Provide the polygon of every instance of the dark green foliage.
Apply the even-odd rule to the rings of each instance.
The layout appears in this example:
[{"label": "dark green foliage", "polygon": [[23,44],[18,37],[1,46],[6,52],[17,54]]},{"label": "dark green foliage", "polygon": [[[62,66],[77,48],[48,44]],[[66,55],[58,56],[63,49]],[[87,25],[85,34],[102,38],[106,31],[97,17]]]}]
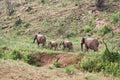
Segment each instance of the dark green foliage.
[{"label": "dark green foliage", "polygon": [[116,62],[120,62],[120,56],[119,52],[115,51],[112,50],[112,51],[109,50],[107,45],[103,39],[103,42],[106,48],[102,56],[103,61]]},{"label": "dark green foliage", "polygon": [[64,29],[61,27],[57,30],[58,34],[63,34],[64,33]]},{"label": "dark green foliage", "polygon": [[90,32],[93,28],[91,26],[87,25],[83,27],[83,31],[87,33],[88,32]]},{"label": "dark green foliage", "polygon": [[104,43],[106,48],[102,55],[99,55],[99,57],[97,56],[89,58],[85,59],[87,58],[82,59],[80,66],[81,68],[82,69],[90,72],[95,71],[93,72],[98,72],[103,71],[101,72],[107,73],[118,76],[120,75],[120,53],[116,51],[110,51],[107,46],[107,45],[103,40],[103,44]]},{"label": "dark green foliage", "polygon": [[105,24],[102,29],[101,28],[99,32],[105,35],[106,34],[111,32],[112,30],[112,28],[108,25]]},{"label": "dark green foliage", "polygon": [[89,58],[87,59],[83,59],[81,62],[80,67],[84,70],[86,70],[90,72],[95,71],[96,72],[100,72],[102,67],[101,63],[99,62],[102,61],[98,58],[99,59],[95,58]]},{"label": "dark green foliage", "polygon": [[120,23],[120,12],[116,12],[118,13],[111,14],[109,18],[110,18],[111,22],[116,23]]},{"label": "dark green foliage", "polygon": [[16,50],[13,50],[12,54],[10,55],[12,55],[12,59],[16,60],[19,59],[21,60],[23,56],[22,53]]},{"label": "dark green foliage", "polygon": [[106,49],[104,52],[103,56],[102,54],[102,59],[105,61],[106,60],[110,62],[118,62],[119,61],[120,63],[120,54],[116,51],[110,51]]},{"label": "dark green foliage", "polygon": [[61,66],[59,62],[58,64],[58,60],[55,60],[53,64],[56,68],[60,68]]},{"label": "dark green foliage", "polygon": [[22,22],[22,21],[19,17],[15,22],[15,26],[17,26],[21,24]]},{"label": "dark green foliage", "polygon": [[65,37],[68,38],[76,36],[77,33],[74,31],[70,31],[72,32],[68,32]]},{"label": "dark green foliage", "polygon": [[66,67],[65,68],[65,73],[71,74],[75,73],[74,67],[72,66],[68,66]]},{"label": "dark green foliage", "polygon": [[41,65],[37,63],[36,58],[35,60],[32,56],[34,55],[30,54],[27,56],[28,61],[27,59],[27,63],[34,66],[39,66]]}]

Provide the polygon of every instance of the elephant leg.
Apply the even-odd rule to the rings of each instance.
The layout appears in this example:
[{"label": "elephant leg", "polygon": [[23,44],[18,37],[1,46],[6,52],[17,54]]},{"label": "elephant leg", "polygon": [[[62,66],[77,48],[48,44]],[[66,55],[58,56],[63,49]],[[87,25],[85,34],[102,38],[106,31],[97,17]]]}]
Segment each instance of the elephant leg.
[{"label": "elephant leg", "polygon": [[37,42],[38,48],[39,46],[39,44],[41,43]]},{"label": "elephant leg", "polygon": [[45,43],[44,44],[43,42],[42,47],[45,47]]},{"label": "elephant leg", "polygon": [[89,48],[86,44],[85,46],[86,50],[84,51],[88,51]]}]

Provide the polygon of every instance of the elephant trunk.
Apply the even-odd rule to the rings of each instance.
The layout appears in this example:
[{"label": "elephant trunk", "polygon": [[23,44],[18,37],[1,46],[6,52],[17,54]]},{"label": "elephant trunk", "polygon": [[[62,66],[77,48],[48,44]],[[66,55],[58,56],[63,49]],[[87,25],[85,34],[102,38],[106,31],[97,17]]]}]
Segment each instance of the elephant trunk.
[{"label": "elephant trunk", "polygon": [[83,43],[81,43],[81,49],[83,52]]},{"label": "elephant trunk", "polygon": [[33,41],[34,44],[36,39],[37,39],[37,35],[36,33]]}]

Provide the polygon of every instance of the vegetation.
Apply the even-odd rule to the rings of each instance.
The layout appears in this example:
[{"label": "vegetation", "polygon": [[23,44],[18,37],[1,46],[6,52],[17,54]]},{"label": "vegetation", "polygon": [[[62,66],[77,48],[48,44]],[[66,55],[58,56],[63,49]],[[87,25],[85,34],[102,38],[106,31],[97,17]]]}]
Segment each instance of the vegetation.
[{"label": "vegetation", "polygon": [[[61,64],[56,60],[55,60],[51,63],[57,68],[53,68],[57,70],[62,69],[65,73],[77,76],[76,74],[82,71],[87,71],[91,73],[94,72],[96,73],[100,72],[104,74],[110,74],[114,76],[120,76],[120,41],[119,37],[120,33],[120,13],[119,8],[120,10],[120,6],[119,0],[106,0],[104,3],[104,0],[95,0],[95,5],[92,5],[93,0],[22,0],[18,1],[14,0],[0,0],[0,6],[1,4],[0,11],[0,59],[3,60],[8,60],[21,61],[28,64],[36,66],[41,66],[41,64],[38,64],[36,60],[32,57],[32,54],[37,54],[37,52],[42,53],[54,54],[58,53],[63,54],[63,57],[65,57],[64,54],[81,54],[83,55],[81,59],[82,60],[77,60],[80,62],[73,65],[69,65],[65,67],[61,67]],[[80,46],[80,42],[82,37],[86,37],[84,36],[89,37],[87,36],[96,38],[100,41],[99,50],[98,52],[94,52],[90,49],[89,52],[82,52]],[[59,43],[62,39],[66,39],[70,40],[73,44],[73,51],[63,50],[59,46],[57,50],[51,49],[48,48],[48,42],[51,40],[55,40]],[[36,43],[32,43],[33,41],[34,34],[38,32],[45,35],[47,40],[45,48],[39,47],[39,49]],[[86,80],[88,80],[93,79],[87,75]],[[106,42],[102,42],[103,38]],[[77,71],[75,65],[78,65],[77,68]],[[32,79],[35,80],[40,80],[38,79]],[[42,79],[45,80],[47,79]],[[78,79],[73,79],[76,80]]]}]

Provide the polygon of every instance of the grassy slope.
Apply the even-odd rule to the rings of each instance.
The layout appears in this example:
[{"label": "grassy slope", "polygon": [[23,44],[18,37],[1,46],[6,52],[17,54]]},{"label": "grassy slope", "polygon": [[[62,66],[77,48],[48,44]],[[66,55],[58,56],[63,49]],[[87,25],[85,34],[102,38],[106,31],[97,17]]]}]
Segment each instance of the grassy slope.
[{"label": "grassy slope", "polygon": [[[27,50],[28,52],[25,53],[29,53],[29,51],[38,51],[42,52],[55,53],[77,53],[75,54],[81,53],[80,48],[80,41],[81,37],[86,36],[94,37],[99,39],[101,41],[104,37],[108,42],[110,47],[112,47],[113,43],[115,43],[114,46],[118,46],[120,45],[119,41],[120,41],[119,35],[120,37],[120,24],[119,22],[114,24],[109,18],[112,15],[118,12],[119,12],[120,6],[120,2],[113,2],[112,5],[110,1],[107,5],[109,6],[107,10],[101,11],[100,11],[96,17],[95,14],[91,14],[89,12],[95,7],[90,7],[91,3],[88,3],[92,0],[54,0],[48,1],[46,0],[45,4],[43,4],[38,0],[32,1],[32,0],[26,4],[19,2],[15,2],[15,4],[20,4],[20,6],[19,7],[15,7],[15,13],[11,16],[7,16],[6,13],[5,4],[3,0],[1,0],[0,3],[0,9],[2,14],[0,14],[1,17],[0,22],[0,48],[7,47],[9,48],[9,52],[16,50],[22,51],[23,50]],[[36,44],[34,44],[32,43],[33,39],[33,35],[37,32],[41,32],[41,33],[46,35],[47,39],[47,43],[50,40],[57,40],[58,42],[63,39],[68,39],[72,41],[74,45],[74,52],[72,52],[62,51],[61,49],[58,51],[56,51],[48,49],[37,48]],[[111,33],[109,33],[103,36],[99,32],[96,32],[96,24],[97,19],[106,20],[108,21],[103,23],[108,23],[113,29],[113,30],[115,33],[114,37],[111,40]],[[18,26],[14,26],[14,24],[17,18],[17,16],[21,16],[20,17],[23,21],[24,22],[30,23],[30,26],[26,27],[24,27],[24,24],[22,24]],[[91,26],[92,30],[89,32],[84,32],[83,30],[85,25],[93,25]],[[105,45],[101,44],[100,44],[100,51],[96,54],[100,54],[103,50]],[[94,56],[93,51],[90,51],[88,55],[87,53],[86,56]],[[29,12],[24,11],[30,6],[33,9]],[[117,51],[119,47],[116,47],[116,49]],[[75,6],[78,5],[79,3],[79,6]],[[8,51],[4,52],[7,53],[7,52]],[[99,29],[97,30],[98,31],[99,31]],[[48,71],[50,70],[45,70]]]}]

